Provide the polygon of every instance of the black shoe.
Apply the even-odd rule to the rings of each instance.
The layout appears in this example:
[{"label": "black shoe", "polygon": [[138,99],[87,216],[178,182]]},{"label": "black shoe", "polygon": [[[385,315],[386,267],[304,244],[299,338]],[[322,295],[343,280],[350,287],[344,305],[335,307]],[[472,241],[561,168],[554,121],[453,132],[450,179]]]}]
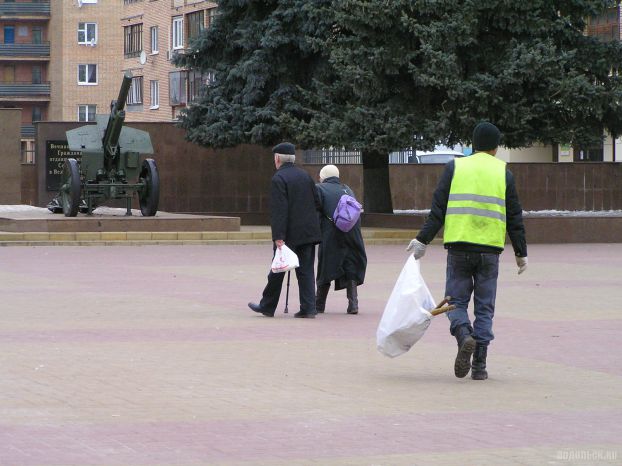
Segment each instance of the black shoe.
[{"label": "black shoe", "polygon": [[270,311],[263,309],[260,305],[250,302],[249,301],[248,306],[248,307],[255,312],[260,313],[267,317],[274,317],[274,311]]},{"label": "black shoe", "polygon": [[301,311],[300,311],[294,314],[295,319],[296,318],[303,318],[314,319],[316,316],[316,314],[311,314]]},{"label": "black shoe", "polygon": [[489,377],[486,368],[487,348],[488,347],[477,343],[473,357],[471,375],[472,380],[485,380]]},{"label": "black shoe", "polygon": [[465,325],[457,329],[455,336],[458,342],[458,350],[454,365],[454,372],[456,377],[461,378],[465,377],[471,369],[471,357],[475,350],[476,346],[476,341],[471,337],[470,330]]}]

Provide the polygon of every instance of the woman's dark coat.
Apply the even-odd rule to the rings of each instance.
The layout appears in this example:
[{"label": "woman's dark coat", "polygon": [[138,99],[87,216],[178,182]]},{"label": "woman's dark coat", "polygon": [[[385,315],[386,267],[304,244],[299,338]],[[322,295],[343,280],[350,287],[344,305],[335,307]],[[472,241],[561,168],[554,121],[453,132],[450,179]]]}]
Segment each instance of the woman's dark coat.
[{"label": "woman's dark coat", "polygon": [[335,290],[345,289],[347,281],[353,280],[359,285],[363,284],[367,265],[367,259],[361,231],[360,219],[351,231],[345,233],[335,227],[332,217],[339,200],[344,193],[355,197],[350,188],[345,185],[341,184],[338,177],[330,177],[317,185],[321,208],[320,219],[322,238],[318,253],[317,285],[321,285],[335,281]]}]

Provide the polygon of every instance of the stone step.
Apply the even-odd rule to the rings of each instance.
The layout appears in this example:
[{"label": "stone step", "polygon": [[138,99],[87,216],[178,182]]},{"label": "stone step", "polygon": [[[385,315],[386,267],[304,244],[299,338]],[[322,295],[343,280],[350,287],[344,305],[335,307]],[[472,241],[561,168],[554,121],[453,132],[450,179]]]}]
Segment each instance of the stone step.
[{"label": "stone step", "polygon": [[[245,231],[143,231],[61,232],[0,232],[0,245],[88,245],[127,244],[131,245],[142,244],[232,244],[271,242],[271,233],[269,228],[255,227]],[[417,234],[418,230],[368,229],[364,228],[362,232],[366,244],[405,244]]]}]

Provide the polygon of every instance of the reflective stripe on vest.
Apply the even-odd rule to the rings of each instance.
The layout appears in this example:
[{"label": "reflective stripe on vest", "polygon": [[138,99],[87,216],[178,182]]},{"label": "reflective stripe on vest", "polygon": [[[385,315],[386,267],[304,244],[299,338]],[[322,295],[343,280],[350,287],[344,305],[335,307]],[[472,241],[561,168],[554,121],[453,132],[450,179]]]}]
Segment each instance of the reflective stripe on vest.
[{"label": "reflective stripe on vest", "polygon": [[480,152],[468,157],[455,159],[455,168],[450,190],[445,220],[444,243],[462,242],[497,247],[503,249],[505,243],[506,227],[506,211],[505,202],[506,180],[506,163],[488,154]]}]

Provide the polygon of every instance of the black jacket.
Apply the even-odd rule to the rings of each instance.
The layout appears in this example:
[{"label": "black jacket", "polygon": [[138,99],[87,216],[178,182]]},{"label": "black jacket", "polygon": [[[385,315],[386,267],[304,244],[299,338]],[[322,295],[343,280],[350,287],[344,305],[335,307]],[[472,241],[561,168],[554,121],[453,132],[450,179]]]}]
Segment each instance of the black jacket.
[{"label": "black jacket", "polygon": [[271,227],[273,240],[284,240],[289,247],[294,247],[305,244],[318,244],[321,240],[321,235],[318,217],[319,201],[314,182],[309,174],[292,163],[284,163],[273,176],[271,183]]},{"label": "black jacket", "polygon": [[317,284],[321,285],[335,281],[335,289],[338,290],[346,287],[347,281],[353,280],[359,285],[363,284],[367,265],[367,258],[361,231],[360,219],[350,232],[345,233],[337,228],[331,219],[339,200],[344,193],[355,197],[350,188],[345,185],[341,184],[338,177],[330,177],[317,185],[321,208],[320,217],[322,236],[322,242],[319,248],[318,255]]},{"label": "black jacket", "polygon": [[[455,167],[454,161],[450,161],[446,165],[434,193],[431,211],[422,229],[417,236],[417,240],[425,244],[430,243],[444,224],[450,189]],[[527,249],[524,226],[522,216],[522,208],[520,204],[512,173],[506,168],[506,228],[516,256],[527,257]],[[504,249],[488,246],[457,242],[445,244],[445,248],[466,251],[499,253]]]}]

